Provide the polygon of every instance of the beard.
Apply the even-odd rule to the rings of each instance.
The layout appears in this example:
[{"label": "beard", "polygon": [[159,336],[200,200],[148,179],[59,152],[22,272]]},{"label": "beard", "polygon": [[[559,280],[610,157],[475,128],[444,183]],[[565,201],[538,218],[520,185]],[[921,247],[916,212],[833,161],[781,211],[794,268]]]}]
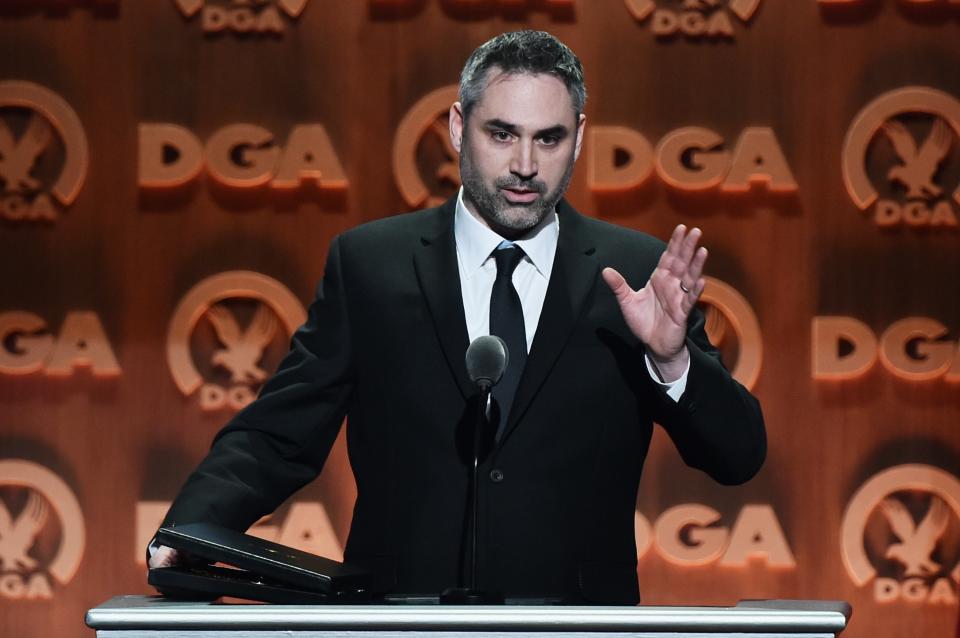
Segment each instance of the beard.
[{"label": "beard", "polygon": [[[546,183],[535,178],[524,179],[512,174],[496,178],[489,189],[484,178],[477,169],[473,161],[471,148],[466,139],[464,139],[460,157],[460,171],[465,198],[494,231],[503,236],[513,238],[519,237],[539,224],[550,211],[554,210],[557,203],[569,185],[574,167],[574,157],[572,152],[561,178],[556,188],[549,192]],[[508,201],[501,190],[511,188],[538,192],[538,197],[527,204]]]}]

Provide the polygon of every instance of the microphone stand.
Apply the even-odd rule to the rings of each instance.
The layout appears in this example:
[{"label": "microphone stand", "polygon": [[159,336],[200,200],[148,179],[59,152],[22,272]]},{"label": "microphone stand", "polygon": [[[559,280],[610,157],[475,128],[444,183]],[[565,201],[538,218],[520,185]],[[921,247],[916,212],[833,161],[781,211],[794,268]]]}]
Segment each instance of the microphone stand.
[{"label": "microphone stand", "polygon": [[459,579],[459,587],[449,588],[440,594],[440,604],[473,605],[504,604],[503,593],[492,591],[479,590],[479,505],[478,492],[479,482],[478,471],[483,425],[486,420],[486,410],[493,384],[488,379],[478,379],[476,382],[480,389],[480,393],[474,432],[470,498],[470,522],[468,540],[470,551],[470,583],[467,587],[462,570]]}]

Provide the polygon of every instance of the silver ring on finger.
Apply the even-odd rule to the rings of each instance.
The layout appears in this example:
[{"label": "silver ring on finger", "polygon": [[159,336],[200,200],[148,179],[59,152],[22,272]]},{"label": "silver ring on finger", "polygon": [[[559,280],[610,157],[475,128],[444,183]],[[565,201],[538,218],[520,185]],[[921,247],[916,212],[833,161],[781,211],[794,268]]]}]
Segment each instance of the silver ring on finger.
[{"label": "silver ring on finger", "polygon": [[682,291],[687,294],[691,293],[691,289],[687,288],[684,284],[682,280],[679,281],[679,286]]}]

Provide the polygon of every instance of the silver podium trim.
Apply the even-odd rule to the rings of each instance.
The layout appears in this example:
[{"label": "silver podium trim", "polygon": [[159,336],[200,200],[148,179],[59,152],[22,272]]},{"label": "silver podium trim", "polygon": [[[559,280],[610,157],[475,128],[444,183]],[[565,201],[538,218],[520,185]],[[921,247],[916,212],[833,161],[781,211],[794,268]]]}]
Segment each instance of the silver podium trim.
[{"label": "silver podium trim", "polygon": [[851,611],[847,603],[836,601],[745,601],[734,607],[675,607],[497,606],[462,607],[458,606],[350,605],[284,605],[188,603],[167,600],[156,596],[120,596],[88,611],[85,624],[99,632],[150,630],[156,632],[189,630],[206,631],[347,631],[358,632],[408,631],[613,633],[786,635],[836,635],[846,627]]}]

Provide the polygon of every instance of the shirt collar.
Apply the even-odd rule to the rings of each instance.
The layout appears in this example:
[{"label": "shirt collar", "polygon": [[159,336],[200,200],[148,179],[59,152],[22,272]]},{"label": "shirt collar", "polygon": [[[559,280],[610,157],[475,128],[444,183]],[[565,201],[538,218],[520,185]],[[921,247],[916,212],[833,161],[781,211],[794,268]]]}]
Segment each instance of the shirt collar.
[{"label": "shirt collar", "polygon": [[[465,274],[468,279],[480,268],[504,239],[473,216],[466,207],[463,201],[463,190],[461,186],[457,199],[454,227],[454,231],[457,250],[463,265]],[[524,237],[513,242],[523,250],[529,260],[543,277],[549,279],[552,269],[559,233],[559,221],[556,213],[553,209]]]}]

